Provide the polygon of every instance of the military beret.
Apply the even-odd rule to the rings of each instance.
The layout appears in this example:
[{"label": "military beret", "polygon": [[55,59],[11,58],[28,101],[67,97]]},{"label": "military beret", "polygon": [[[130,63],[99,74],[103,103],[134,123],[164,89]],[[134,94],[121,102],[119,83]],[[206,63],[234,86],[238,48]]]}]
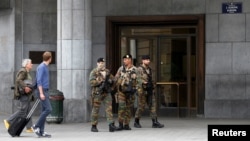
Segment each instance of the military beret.
[{"label": "military beret", "polygon": [[98,58],[97,60],[98,64],[100,62],[105,62],[105,59],[103,58]]},{"label": "military beret", "polygon": [[141,60],[150,59],[150,56],[148,55],[144,55],[141,57],[143,59]]},{"label": "military beret", "polygon": [[127,54],[123,56],[123,60],[125,58],[132,58],[132,55],[128,54]]}]

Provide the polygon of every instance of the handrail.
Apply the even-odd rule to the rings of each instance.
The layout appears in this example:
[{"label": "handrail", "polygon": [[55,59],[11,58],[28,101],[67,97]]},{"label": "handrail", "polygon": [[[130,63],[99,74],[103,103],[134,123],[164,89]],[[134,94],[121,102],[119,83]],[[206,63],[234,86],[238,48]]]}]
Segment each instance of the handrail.
[{"label": "handrail", "polygon": [[186,82],[156,82],[156,85],[175,85],[188,84]]},{"label": "handrail", "polygon": [[177,110],[178,108],[177,114],[179,118],[179,107],[180,109],[179,104],[179,86],[183,84],[188,84],[185,82],[177,82],[171,81],[173,82],[156,82],[156,85],[176,85],[177,87]]}]

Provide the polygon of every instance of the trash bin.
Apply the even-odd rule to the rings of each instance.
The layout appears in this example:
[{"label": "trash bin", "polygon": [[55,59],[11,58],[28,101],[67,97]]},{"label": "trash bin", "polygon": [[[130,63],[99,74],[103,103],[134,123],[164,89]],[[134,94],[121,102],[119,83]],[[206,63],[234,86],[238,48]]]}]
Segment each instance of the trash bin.
[{"label": "trash bin", "polygon": [[52,112],[46,117],[46,122],[49,123],[58,123],[58,124],[62,122],[63,120],[63,104],[64,96],[62,92],[58,90],[49,90],[49,95],[50,95],[49,97],[52,108]]}]

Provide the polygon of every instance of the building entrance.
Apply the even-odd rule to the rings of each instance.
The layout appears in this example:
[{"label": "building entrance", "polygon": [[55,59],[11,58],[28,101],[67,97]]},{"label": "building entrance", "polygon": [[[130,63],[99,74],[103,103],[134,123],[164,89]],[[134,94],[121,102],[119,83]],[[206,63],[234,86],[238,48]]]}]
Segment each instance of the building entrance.
[{"label": "building entrance", "polygon": [[191,116],[196,115],[197,111],[197,102],[196,79],[196,35],[184,35],[186,36],[174,37],[161,37],[159,40],[159,44],[157,58],[157,83],[156,81],[157,90],[158,102],[160,114],[164,115],[173,116]]},{"label": "building entrance", "polygon": [[155,82],[156,89],[155,93],[157,97],[160,114],[168,116],[180,116],[180,114],[183,116],[188,116],[191,109],[196,109],[196,100],[197,98],[195,88],[195,80],[196,73],[195,69],[196,47],[196,40],[195,27],[150,27],[141,26],[137,27],[125,27],[121,28],[121,54],[122,56],[128,53],[132,54],[134,61],[134,65],[137,66],[141,63],[141,55],[149,55],[151,58],[151,63],[150,65],[153,71],[153,79]]},{"label": "building entrance", "polygon": [[[115,41],[109,43],[116,45],[112,52],[108,51],[107,57],[112,58],[113,54],[119,54],[119,58],[115,57],[117,61],[112,61],[114,67],[116,63],[118,68],[122,63],[122,56],[128,53],[133,56],[134,64],[137,67],[141,62],[141,55],[150,55],[151,61],[150,67],[152,68],[153,75],[153,79],[155,83],[155,92],[157,99],[158,113],[160,116],[177,117],[186,117],[195,116],[198,114],[203,112],[203,97],[205,93],[201,94],[201,85],[198,83],[203,81],[203,78],[197,77],[201,74],[204,75],[203,68],[200,58],[204,57],[200,45],[199,27],[195,24],[165,24],[139,25],[129,23],[131,24],[124,24],[113,27],[113,32],[118,37],[114,37]],[[118,108],[114,107],[114,111]]]}]

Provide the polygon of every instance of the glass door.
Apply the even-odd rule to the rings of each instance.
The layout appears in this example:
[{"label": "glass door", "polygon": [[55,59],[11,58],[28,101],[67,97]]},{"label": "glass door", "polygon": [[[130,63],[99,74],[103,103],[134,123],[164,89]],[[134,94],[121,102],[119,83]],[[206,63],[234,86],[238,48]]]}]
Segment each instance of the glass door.
[{"label": "glass door", "polygon": [[157,78],[158,82],[157,83],[158,103],[158,107],[160,111],[160,114],[165,114],[168,116],[190,116],[190,107],[196,107],[195,77],[195,38],[185,36],[185,37],[159,37],[158,56],[158,69],[157,67],[158,73]]},{"label": "glass door", "polygon": [[[120,56],[122,56],[128,53],[132,55],[134,65],[139,66],[141,62],[141,55],[150,55],[151,61],[150,66],[152,69],[153,79],[157,86],[155,92],[157,97],[158,111],[159,115],[170,116],[185,116],[196,115],[197,108],[196,75],[196,51],[197,45],[196,28],[194,27],[174,27],[156,26],[152,27],[142,26],[125,26],[120,29],[120,48],[119,52]],[[122,64],[122,60],[119,60],[119,63]],[[135,107],[137,107],[137,103],[135,103]]]}]

